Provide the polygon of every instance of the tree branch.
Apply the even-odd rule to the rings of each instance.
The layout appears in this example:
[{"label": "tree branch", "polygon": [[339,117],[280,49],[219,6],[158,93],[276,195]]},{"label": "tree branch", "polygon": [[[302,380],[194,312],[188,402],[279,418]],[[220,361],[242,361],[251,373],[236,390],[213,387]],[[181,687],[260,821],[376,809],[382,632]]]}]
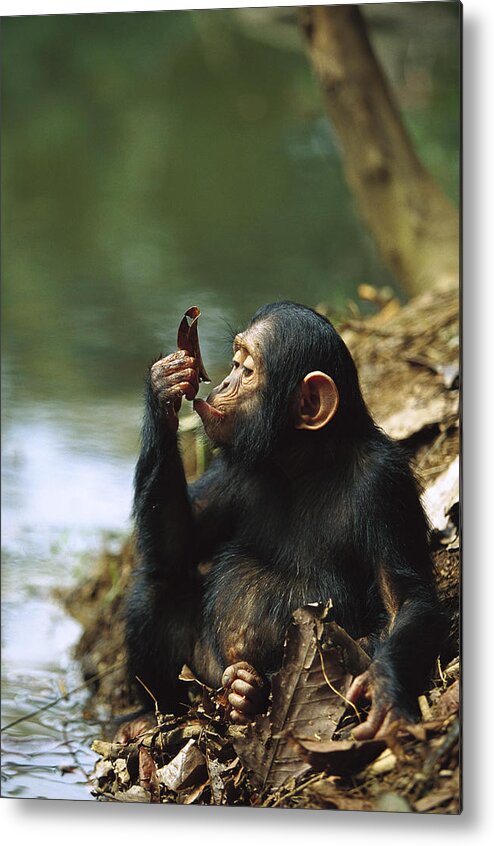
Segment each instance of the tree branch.
[{"label": "tree branch", "polygon": [[448,288],[458,287],[459,278],[459,214],[418,159],[368,38],[364,20],[358,6],[341,6],[317,6],[301,8],[302,24],[314,69],[321,85],[326,111],[340,141],[346,178],[358,202],[362,215],[390,269],[411,294],[433,286]]}]

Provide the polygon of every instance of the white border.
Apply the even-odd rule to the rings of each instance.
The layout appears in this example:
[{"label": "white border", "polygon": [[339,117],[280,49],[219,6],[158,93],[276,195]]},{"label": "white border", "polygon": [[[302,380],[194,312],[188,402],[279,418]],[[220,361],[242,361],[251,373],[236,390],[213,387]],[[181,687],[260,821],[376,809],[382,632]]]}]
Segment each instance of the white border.
[{"label": "white border", "polygon": [[[306,2],[294,2],[290,0],[286,2],[260,2],[256,0],[249,2],[240,2],[233,0],[224,0],[224,2],[208,2],[208,0],[192,0],[192,2],[132,2],[132,0],[84,0],[37,0],[3,0],[1,7],[1,15],[27,15],[104,12],[123,12],[176,9],[203,9],[220,8],[294,6],[311,5]],[[477,15],[481,14],[483,20],[487,15],[491,4],[490,0],[465,0],[464,5],[465,13]],[[378,0],[382,3],[393,2],[414,2],[414,0]],[[339,0],[338,6],[349,4],[352,0]],[[373,2],[376,0],[362,0],[361,5]]]}]

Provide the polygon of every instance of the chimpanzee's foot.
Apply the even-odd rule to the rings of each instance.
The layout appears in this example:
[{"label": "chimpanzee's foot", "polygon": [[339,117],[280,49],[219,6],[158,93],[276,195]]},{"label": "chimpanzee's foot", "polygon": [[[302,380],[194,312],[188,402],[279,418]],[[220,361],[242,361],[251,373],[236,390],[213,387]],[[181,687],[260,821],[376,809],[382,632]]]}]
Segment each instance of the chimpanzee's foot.
[{"label": "chimpanzee's foot", "polygon": [[222,683],[228,695],[228,700],[231,707],[229,715],[231,721],[240,724],[246,724],[257,714],[262,712],[266,707],[269,695],[269,689],[268,685],[251,665],[244,661],[240,661],[227,667],[222,678]]}]

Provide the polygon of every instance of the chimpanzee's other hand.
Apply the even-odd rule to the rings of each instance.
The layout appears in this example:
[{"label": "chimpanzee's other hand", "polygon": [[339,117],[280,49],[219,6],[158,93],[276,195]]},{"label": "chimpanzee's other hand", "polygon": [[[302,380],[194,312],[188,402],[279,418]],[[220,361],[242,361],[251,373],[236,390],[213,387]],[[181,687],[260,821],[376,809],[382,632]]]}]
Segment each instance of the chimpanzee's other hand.
[{"label": "chimpanzee's other hand", "polygon": [[152,365],[150,373],[151,387],[160,404],[166,412],[176,431],[178,424],[177,414],[180,408],[183,395],[189,400],[193,400],[198,392],[199,384],[198,365],[195,359],[182,349],[177,351],[159,360]]},{"label": "chimpanzee's other hand", "polygon": [[371,701],[371,706],[365,721],[355,728],[351,733],[355,740],[364,740],[383,737],[389,732],[391,725],[401,719],[406,719],[413,722],[414,717],[406,706],[401,707],[400,703],[394,702],[385,682],[379,678],[378,673],[372,671],[372,665],[369,670],[355,678],[347,694],[347,699],[355,705],[364,700]]},{"label": "chimpanzee's other hand", "polygon": [[269,688],[267,684],[252,666],[243,660],[226,668],[222,678],[222,684],[227,693],[230,707],[229,717],[232,722],[239,724],[246,724],[257,714],[262,712],[267,706],[269,694]]}]

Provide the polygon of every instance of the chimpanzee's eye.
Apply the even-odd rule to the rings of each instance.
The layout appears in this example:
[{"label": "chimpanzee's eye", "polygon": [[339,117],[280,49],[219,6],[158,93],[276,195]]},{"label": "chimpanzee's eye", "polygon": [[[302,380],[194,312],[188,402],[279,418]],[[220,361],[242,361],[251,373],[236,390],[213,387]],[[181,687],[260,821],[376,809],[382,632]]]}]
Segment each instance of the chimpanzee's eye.
[{"label": "chimpanzee's eye", "polygon": [[253,374],[255,367],[255,362],[251,354],[245,356],[243,363],[243,374],[245,378],[249,378]]}]

